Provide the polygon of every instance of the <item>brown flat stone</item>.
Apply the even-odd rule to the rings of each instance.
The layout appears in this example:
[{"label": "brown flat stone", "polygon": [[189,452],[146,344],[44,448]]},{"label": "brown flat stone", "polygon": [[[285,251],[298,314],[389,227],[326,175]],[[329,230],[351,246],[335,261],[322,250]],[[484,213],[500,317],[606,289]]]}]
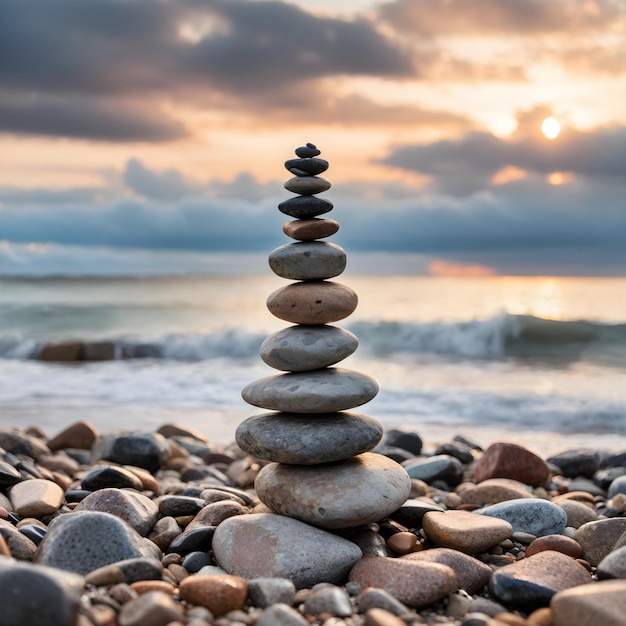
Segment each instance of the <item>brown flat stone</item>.
[{"label": "brown flat stone", "polygon": [[509,478],[534,487],[544,486],[550,476],[550,471],[548,465],[543,459],[524,447],[514,443],[500,442],[491,445],[475,465],[474,477],[477,483],[493,478]]},{"label": "brown flat stone", "polygon": [[183,612],[180,607],[173,598],[169,594],[158,591],[153,591],[142,595],[138,598],[132,599],[124,604],[121,609],[117,621],[120,626],[165,626],[166,624],[183,622],[185,618]]},{"label": "brown flat stone", "polygon": [[513,529],[509,522],[499,519],[464,511],[453,510],[444,512],[427,512],[423,519],[423,528],[429,540],[439,546],[455,549],[468,554],[479,552],[495,545],[502,541],[511,537]]},{"label": "brown flat stone", "polygon": [[626,580],[615,580],[613,581],[605,581],[580,586],[557,593],[553,598],[551,603],[552,615],[552,626],[623,626],[626,622]]},{"label": "brown flat stone", "polygon": [[97,432],[95,428],[91,423],[85,421],[81,421],[73,424],[61,431],[47,442],[48,447],[52,451],[69,448],[73,448],[85,450],[91,450],[97,436]]},{"label": "brown flat stone", "polygon": [[536,539],[526,548],[525,556],[529,557],[539,552],[546,550],[553,550],[577,559],[582,557],[582,548],[578,542],[563,535],[546,535]]},{"label": "brown flat stone", "polygon": [[626,518],[609,518],[588,522],[577,529],[574,539],[581,545],[583,553],[583,558],[593,566],[597,566],[613,549],[615,545],[625,531],[626,533]]},{"label": "brown flat stone", "polygon": [[417,538],[415,534],[410,532],[400,532],[392,535],[387,540],[387,546],[396,553],[405,555],[414,552],[417,546]]},{"label": "brown flat stone", "polygon": [[283,226],[283,230],[284,234],[294,239],[301,241],[311,241],[328,237],[336,233],[339,229],[339,224],[335,220],[315,218],[313,219],[294,220],[286,222]]},{"label": "brown flat stone", "polygon": [[325,324],[337,321],[349,316],[356,309],[358,302],[358,297],[352,289],[339,283],[323,280],[325,281],[312,281],[298,282],[276,290],[267,298],[267,308],[277,318],[297,324]]},{"label": "brown flat stone", "polygon": [[590,505],[586,502],[572,499],[569,500],[565,499],[563,500],[554,501],[554,503],[565,511],[567,518],[567,525],[576,529],[589,522],[597,520],[597,513],[594,506]]},{"label": "brown flat stone", "polygon": [[57,484],[49,480],[41,479],[32,479],[23,481],[13,486],[10,492],[10,499],[14,509],[19,515],[26,517],[39,517],[51,514],[55,512],[62,506],[64,498],[64,492]]},{"label": "brown flat stone", "polygon": [[248,595],[246,579],[226,574],[197,574],[183,579],[179,587],[181,599],[193,604],[203,606],[209,609],[214,615],[218,616],[243,607]]},{"label": "brown flat stone", "polygon": [[468,486],[458,493],[463,504],[470,504],[482,506],[498,503],[504,501],[515,499],[533,497],[532,493],[528,490],[524,484],[516,480],[505,478],[492,478],[484,481],[479,484]]},{"label": "brown flat stone", "polygon": [[83,342],[65,342],[61,343],[44,345],[38,356],[39,360],[57,362],[72,362],[82,360],[84,346]]}]

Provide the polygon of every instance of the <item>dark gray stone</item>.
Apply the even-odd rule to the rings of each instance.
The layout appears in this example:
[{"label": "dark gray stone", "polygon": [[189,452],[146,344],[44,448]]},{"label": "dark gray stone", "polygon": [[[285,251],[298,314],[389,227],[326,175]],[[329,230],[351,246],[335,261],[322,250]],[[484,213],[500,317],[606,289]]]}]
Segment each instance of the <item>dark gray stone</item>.
[{"label": "dark gray stone", "polygon": [[347,459],[372,449],[382,439],[383,427],[378,421],[368,416],[356,413],[340,412],[324,414],[269,413],[253,416],[241,422],[236,432],[236,442],[243,451],[261,459],[283,463],[306,465],[323,463]]},{"label": "dark gray stone", "polygon": [[84,477],[81,482],[81,488],[85,490],[92,491],[107,488],[129,488],[141,491],[143,487],[141,481],[136,475],[122,467],[106,465],[100,465],[89,471]]},{"label": "dark gray stone", "polygon": [[305,614],[317,616],[323,613],[326,613],[336,617],[347,617],[352,615],[352,608],[349,596],[344,589],[336,586],[320,586],[320,588],[314,590],[305,598],[304,608]]},{"label": "dark gray stone", "polygon": [[391,518],[407,528],[421,528],[422,521],[425,514],[432,511],[443,512],[445,509],[433,503],[423,500],[413,499],[409,499],[397,510],[390,515]]},{"label": "dark gray stone", "polygon": [[0,560],[0,623],[4,626],[73,626],[77,624],[80,599],[84,584],[84,577],[50,568],[6,560]]},{"label": "dark gray stone", "polygon": [[296,591],[294,583],[290,580],[285,578],[271,577],[259,577],[247,581],[249,597],[255,607],[265,608],[278,603],[282,603],[292,606]]},{"label": "dark gray stone", "polygon": [[212,565],[212,560],[209,553],[201,551],[192,551],[183,558],[181,565],[190,573],[197,573],[199,570],[208,565]]},{"label": "dark gray stone", "polygon": [[612,481],[609,486],[607,495],[608,499],[612,499],[617,493],[626,494],[626,475],[621,475],[623,476],[619,476]]},{"label": "dark gray stone", "polygon": [[459,460],[453,457],[446,455],[438,455],[432,457],[404,462],[403,466],[411,478],[418,479],[430,484],[436,481],[444,481],[448,486],[453,487],[461,483],[463,479],[463,467]]},{"label": "dark gray stone", "polygon": [[626,579],[626,545],[614,550],[604,557],[597,566],[597,575],[598,579]]},{"label": "dark gray stone", "polygon": [[415,456],[418,456],[421,452],[423,443],[421,438],[417,433],[393,429],[392,429],[387,431],[384,443],[385,446],[396,447],[404,449],[410,452]]},{"label": "dark gray stone", "polygon": [[299,176],[306,175],[314,176],[322,173],[328,169],[329,165],[328,161],[320,158],[298,158],[296,159],[290,159],[285,162],[284,165],[287,170]]},{"label": "dark gray stone", "polygon": [[300,219],[310,219],[333,210],[333,204],[329,200],[316,196],[306,196],[298,195],[282,202],[278,205],[278,209],[283,213],[292,217]]},{"label": "dark gray stone", "polygon": [[131,465],[143,468],[153,473],[163,466],[169,455],[169,443],[163,436],[157,433],[133,433],[118,435],[107,435],[98,437],[92,450],[92,463],[101,460],[108,460],[123,465]]},{"label": "dark gray stone", "polygon": [[0,461],[0,488],[4,489],[13,485],[23,480],[21,475],[17,469],[8,463]]},{"label": "dark gray stone", "polygon": [[159,513],[163,516],[168,516],[177,517],[190,515],[194,515],[207,505],[207,501],[200,498],[178,495],[161,496],[158,500],[158,505]]},{"label": "dark gray stone", "polygon": [[546,459],[548,463],[556,465],[560,470],[563,476],[572,478],[581,477],[592,478],[595,473],[599,468],[601,459],[601,455],[598,450],[592,449],[581,448],[566,451],[550,457]]},{"label": "dark gray stone", "polygon": [[305,144],[307,145],[296,148],[295,152],[298,157],[303,158],[311,158],[316,157],[322,153],[315,145],[311,143]]}]

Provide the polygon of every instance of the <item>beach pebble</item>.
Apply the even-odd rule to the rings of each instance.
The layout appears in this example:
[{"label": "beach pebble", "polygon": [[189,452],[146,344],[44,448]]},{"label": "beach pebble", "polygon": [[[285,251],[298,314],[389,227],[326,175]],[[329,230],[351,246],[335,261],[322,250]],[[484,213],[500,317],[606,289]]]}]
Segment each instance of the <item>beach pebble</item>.
[{"label": "beach pebble", "polygon": [[0,535],[3,539],[10,554],[14,558],[21,561],[31,561],[33,558],[37,549],[37,545],[22,533],[14,526],[10,522],[0,519]]},{"label": "beach pebble", "polygon": [[612,499],[619,494],[626,494],[626,475],[621,475],[614,479],[611,483],[608,489],[607,496],[608,499]]},{"label": "beach pebble", "polygon": [[135,491],[109,488],[96,491],[85,498],[77,505],[74,511],[97,511],[111,514],[123,520],[142,536],[147,536],[154,526],[158,518],[159,511],[154,501],[142,494]]},{"label": "beach pebble", "polygon": [[409,452],[414,456],[417,456],[421,454],[423,443],[422,439],[418,433],[395,429],[388,429],[384,441],[384,445],[393,448],[400,448]]},{"label": "beach pebble", "polygon": [[298,147],[295,151],[296,155],[301,158],[306,158],[317,157],[321,153],[319,149],[313,144],[309,142],[304,146]]},{"label": "beach pebble", "polygon": [[2,429],[0,432],[0,448],[9,453],[16,455],[23,455],[36,460],[42,454],[47,454],[51,451],[42,441],[19,430],[15,429]]},{"label": "beach pebble", "polygon": [[499,442],[491,445],[477,462],[474,471],[474,477],[477,483],[492,478],[509,478],[535,487],[544,486],[550,475],[550,471],[546,462],[538,456],[524,447],[517,444],[505,442]]},{"label": "beach pebble", "polygon": [[380,608],[372,608],[366,612],[365,617],[364,626],[404,626],[406,622],[387,610]]},{"label": "beach pebble", "polygon": [[249,597],[255,607],[265,608],[278,603],[286,604],[290,606],[293,604],[296,591],[295,586],[292,581],[286,578],[270,577],[261,577],[248,580],[248,591]]},{"label": "beach pebble", "polygon": [[202,573],[187,577],[180,582],[179,589],[181,599],[195,605],[203,606],[209,609],[213,615],[219,616],[234,610],[242,609],[247,599],[247,583],[243,578],[226,574],[207,575]]},{"label": "beach pebble", "polygon": [[626,518],[612,518],[597,520],[584,524],[577,529],[574,539],[581,545],[583,552],[583,558],[593,566],[596,566],[611,552],[621,535],[626,532]]},{"label": "beach pebble", "polygon": [[545,535],[558,534],[562,532],[566,525],[567,517],[563,509],[549,501],[541,499],[522,498],[514,500],[510,500],[479,509],[475,513],[504,520],[511,524],[514,532],[525,532],[539,537]]},{"label": "beach pebble", "polygon": [[165,464],[169,455],[169,443],[163,436],[157,433],[131,433],[118,435],[114,434],[99,436],[96,440],[92,449],[92,458],[90,462],[94,463],[99,460],[108,460],[119,464],[136,466],[154,473]]},{"label": "beach pebble", "polygon": [[345,270],[347,257],[345,251],[340,246],[327,242],[313,241],[307,242],[288,243],[273,250],[270,254],[268,259],[270,267],[275,274],[283,278],[293,280],[318,280],[332,278],[341,274]]},{"label": "beach pebble", "polygon": [[590,506],[580,501],[563,499],[553,502],[558,506],[564,510],[566,514],[567,522],[568,527],[578,528],[584,524],[596,520],[598,517],[594,506]]},{"label": "beach pebble", "polygon": [[143,486],[141,480],[132,472],[120,466],[104,465],[99,465],[88,471],[81,481],[81,488],[85,490],[92,491],[108,488],[126,488],[135,489],[141,491]]},{"label": "beach pebble", "polygon": [[270,413],[253,416],[241,422],[236,431],[236,442],[243,451],[260,459],[298,465],[317,464],[347,459],[372,449],[381,439],[383,432],[383,426],[375,419],[358,413],[341,412],[337,413],[311,414]]},{"label": "beach pebble", "polygon": [[584,448],[570,450],[548,457],[545,461],[558,467],[562,475],[570,478],[583,477],[592,478],[595,473],[599,468],[601,460],[601,455],[597,450]]},{"label": "beach pebble", "polygon": [[163,572],[163,566],[159,560],[152,558],[147,558],[139,557],[125,560],[109,564],[88,573],[85,577],[86,583],[98,586],[104,586],[124,582],[130,585],[135,582],[141,580],[160,580]]},{"label": "beach pebble", "polygon": [[321,177],[315,176],[295,176],[284,183],[284,188],[290,192],[306,196],[313,195],[326,191],[331,188],[331,183],[327,180]]},{"label": "beach pebble", "polygon": [[242,392],[243,399],[250,404],[263,408],[282,412],[309,413],[330,413],[352,408],[366,403],[375,397],[378,391],[378,386],[374,379],[358,372],[342,368],[328,368],[307,372],[299,372],[275,375],[259,379],[247,385]]},{"label": "beach pebble", "polygon": [[121,519],[108,513],[93,511],[67,513],[56,519],[48,528],[48,532],[40,544],[34,559],[36,563],[82,574],[86,574],[105,565],[136,557],[156,557],[158,550],[154,544],[142,538],[134,529]]},{"label": "beach pebble", "polygon": [[346,330],[331,325],[308,326],[295,325],[285,328],[270,335],[263,341],[260,350],[260,355],[263,361],[269,366],[279,370],[295,372],[324,368],[335,364],[351,355],[358,348],[358,340],[355,335]]},{"label": "beach pebble", "polygon": [[361,550],[352,542],[291,518],[269,514],[251,514],[227,519],[217,527],[213,542],[213,550],[218,564],[229,573],[245,578],[274,577],[290,579],[298,589],[310,587],[319,582],[344,583],[349,571],[361,557]]},{"label": "beach pebble", "polygon": [[438,505],[427,499],[417,499],[411,498],[402,503],[404,504],[391,514],[392,519],[408,528],[420,528],[425,514],[431,511],[444,512],[445,509]]},{"label": "beach pebble", "polygon": [[32,517],[36,518],[51,514],[55,512],[62,506],[64,498],[64,491],[54,482],[44,479],[34,479],[23,481],[14,485],[9,492],[11,503],[15,512],[24,517]]},{"label": "beach pebble", "polygon": [[404,462],[403,467],[410,477],[414,479],[418,479],[430,484],[437,481],[442,481],[452,487],[459,485],[463,479],[463,465],[454,457],[447,455],[437,455],[423,459]]},{"label": "beach pebble", "polygon": [[78,618],[79,604],[84,585],[84,579],[80,576],[56,569],[0,559],[0,623],[4,626],[76,626]]},{"label": "beach pebble", "polygon": [[79,421],[65,428],[50,439],[47,443],[48,448],[53,451],[69,448],[73,449],[90,450],[98,434],[95,428],[91,423],[84,421]]},{"label": "beach pebble", "polygon": [[356,604],[360,613],[365,613],[371,609],[375,608],[384,610],[394,615],[402,615],[410,612],[407,606],[401,602],[387,591],[377,587],[366,587],[359,594],[356,599]]},{"label": "beach pebble", "polygon": [[471,463],[474,459],[471,448],[463,444],[457,443],[444,443],[437,447],[434,453],[435,456],[440,455],[446,455],[454,457],[462,463],[465,464]]},{"label": "beach pebble", "polygon": [[401,557],[402,560],[437,563],[448,566],[455,572],[457,579],[458,587],[473,595],[480,592],[490,579],[492,572],[491,568],[480,561],[460,551],[447,548],[432,548],[434,549],[425,550]]},{"label": "beach pebble", "polygon": [[285,214],[298,219],[311,219],[328,212],[333,209],[333,203],[326,199],[317,196],[307,195],[297,195],[282,202],[278,205],[278,209]]},{"label": "beach pebble", "polygon": [[326,613],[332,616],[339,617],[348,617],[352,615],[352,608],[350,599],[345,589],[335,586],[324,586],[313,590],[306,598],[304,605],[304,611],[305,615],[318,616]]},{"label": "beach pebble", "polygon": [[417,537],[414,533],[408,532],[398,532],[390,536],[386,542],[389,549],[398,554],[402,554],[403,555],[413,553],[418,547]]},{"label": "beach pebble", "polygon": [[357,308],[358,298],[355,292],[347,286],[331,281],[305,281],[291,284],[281,288],[270,294],[267,299],[267,308],[275,317],[296,324],[320,325],[335,322],[349,316]]},{"label": "beach pebble", "polygon": [[324,160],[324,159],[312,157],[313,158],[304,158],[290,159],[285,161],[284,165],[287,170],[298,175],[304,175],[314,176],[322,173],[328,169],[329,165],[328,161]]},{"label": "beach pebble", "polygon": [[119,626],[166,626],[173,622],[183,622],[185,618],[183,612],[177,602],[172,598],[170,594],[159,591],[151,591],[127,602],[122,606],[118,618],[118,622]]},{"label": "beach pebble", "polygon": [[459,493],[462,503],[467,504],[474,504],[482,506],[493,504],[513,499],[534,497],[526,486],[522,483],[515,480],[503,478],[495,478],[493,479],[488,479],[476,485],[472,484],[464,487]]},{"label": "beach pebble", "polygon": [[551,604],[552,614],[552,626],[623,626],[625,622],[626,610],[626,580],[616,580],[612,581],[605,581],[576,587],[557,593],[552,600]]},{"label": "beach pebble", "polygon": [[257,622],[255,626],[309,626],[309,622],[292,607],[284,603],[277,603],[267,608],[263,613]]},{"label": "beach pebble", "polygon": [[509,609],[529,612],[543,606],[548,606],[555,593],[574,586],[588,584],[593,580],[589,571],[574,559],[559,552],[553,551],[543,551],[532,556],[499,568],[494,572],[489,582],[489,590],[491,595]]},{"label": "beach pebble", "polygon": [[383,456],[371,453],[365,453],[350,459],[316,466],[288,466],[276,463],[269,464],[260,471],[255,481],[255,489],[260,500],[273,511],[324,528],[345,528],[368,524],[382,519],[398,508],[408,497],[410,490],[410,480],[402,467]]},{"label": "beach pebble", "polygon": [[23,480],[22,476],[17,469],[8,463],[0,460],[0,488],[5,489]]},{"label": "beach pebble", "polygon": [[202,498],[198,498],[189,496],[175,495],[167,495],[159,498],[157,502],[159,514],[165,516],[178,517],[190,515],[195,515],[207,505],[207,501]]},{"label": "beach pebble", "polygon": [[450,567],[436,563],[414,561],[385,557],[366,557],[359,561],[350,572],[349,580],[358,582],[362,587],[378,587],[384,589],[401,602],[413,608],[422,608],[442,599],[457,589],[457,581],[455,573]]},{"label": "beach pebble", "polygon": [[338,232],[339,228],[339,224],[335,220],[314,218],[305,220],[294,220],[283,223],[283,233],[293,239],[301,241],[311,241],[324,238],[329,237]]},{"label": "beach pebble", "polygon": [[423,529],[428,539],[438,546],[455,549],[468,554],[473,554],[489,548],[510,537],[513,531],[511,524],[507,521],[490,517],[478,515],[472,512],[451,510],[443,513],[435,512],[426,513],[423,519]]},{"label": "beach pebble", "polygon": [[609,579],[613,578],[622,579],[626,579],[626,545],[616,549],[615,549],[601,560],[597,567],[597,573],[598,579]]},{"label": "beach pebble", "polygon": [[554,550],[571,557],[577,559],[582,557],[582,549],[579,543],[574,540],[559,534],[551,534],[545,536],[539,537],[531,542],[525,552],[525,556],[528,557],[545,550]]}]

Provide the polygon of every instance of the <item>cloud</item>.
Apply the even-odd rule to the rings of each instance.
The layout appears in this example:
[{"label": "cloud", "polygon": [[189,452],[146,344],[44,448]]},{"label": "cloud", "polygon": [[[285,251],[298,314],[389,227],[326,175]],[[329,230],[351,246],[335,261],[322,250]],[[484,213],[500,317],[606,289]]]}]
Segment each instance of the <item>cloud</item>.
[{"label": "cloud", "polygon": [[617,0],[472,0],[395,0],[379,6],[379,17],[397,29],[431,37],[454,35],[491,35],[524,36],[544,33],[565,34],[604,32],[625,26],[625,12],[623,3]]},{"label": "cloud", "polygon": [[158,173],[149,169],[139,159],[133,158],[127,162],[123,177],[126,184],[136,194],[148,199],[169,202],[179,200],[189,196],[199,195],[201,186],[183,176],[178,170],[171,169]]},{"label": "cloud", "polygon": [[569,173],[586,178],[621,184],[626,180],[626,127],[618,126],[581,131],[571,128],[565,128],[556,140],[547,140],[540,132],[541,121],[551,112],[549,108],[541,107],[518,115],[518,130],[509,138],[499,138],[489,133],[475,131],[466,134],[458,140],[444,140],[427,144],[407,145],[394,147],[381,162],[388,165],[432,177],[433,188],[452,194],[463,195],[491,187],[491,179],[499,171],[509,167],[544,176],[554,172]]}]

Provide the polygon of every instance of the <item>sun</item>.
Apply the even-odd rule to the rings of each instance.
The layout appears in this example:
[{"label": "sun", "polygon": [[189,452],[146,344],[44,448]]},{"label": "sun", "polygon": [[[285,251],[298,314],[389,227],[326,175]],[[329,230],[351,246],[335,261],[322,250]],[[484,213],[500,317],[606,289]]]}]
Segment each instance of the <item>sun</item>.
[{"label": "sun", "polygon": [[547,139],[555,139],[559,135],[561,127],[560,123],[556,119],[549,117],[544,120],[541,127],[541,131]]}]

